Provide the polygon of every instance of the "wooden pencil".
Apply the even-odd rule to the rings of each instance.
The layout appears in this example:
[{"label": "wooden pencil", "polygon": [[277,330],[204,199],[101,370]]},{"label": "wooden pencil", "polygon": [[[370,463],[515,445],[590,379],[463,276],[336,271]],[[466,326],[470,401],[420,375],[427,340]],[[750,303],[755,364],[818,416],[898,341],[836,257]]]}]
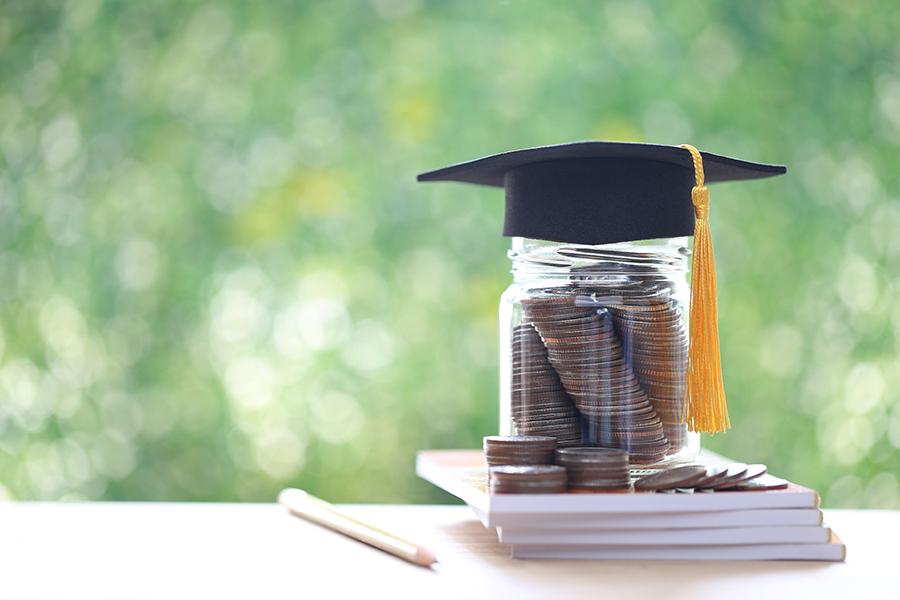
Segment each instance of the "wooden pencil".
[{"label": "wooden pencil", "polygon": [[340,511],[337,507],[302,490],[294,488],[281,490],[277,501],[292,514],[300,517],[418,565],[429,567],[437,561],[436,555],[429,549],[374,526]]}]

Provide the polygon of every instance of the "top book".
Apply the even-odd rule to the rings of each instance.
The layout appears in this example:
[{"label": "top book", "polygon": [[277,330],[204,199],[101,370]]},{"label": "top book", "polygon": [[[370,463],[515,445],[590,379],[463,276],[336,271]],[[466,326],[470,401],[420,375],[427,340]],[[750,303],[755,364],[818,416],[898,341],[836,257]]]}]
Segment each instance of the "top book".
[{"label": "top book", "polygon": [[481,452],[477,450],[435,450],[420,452],[417,457],[416,471],[417,475],[462,500],[470,506],[485,526],[492,527],[503,526],[503,516],[532,515],[536,518],[576,514],[691,513],[740,510],[818,508],[820,499],[815,491],[790,482],[786,488],[760,491],[719,491],[710,493],[666,494],[647,492],[610,493],[518,494],[490,494],[487,488],[487,473]]}]

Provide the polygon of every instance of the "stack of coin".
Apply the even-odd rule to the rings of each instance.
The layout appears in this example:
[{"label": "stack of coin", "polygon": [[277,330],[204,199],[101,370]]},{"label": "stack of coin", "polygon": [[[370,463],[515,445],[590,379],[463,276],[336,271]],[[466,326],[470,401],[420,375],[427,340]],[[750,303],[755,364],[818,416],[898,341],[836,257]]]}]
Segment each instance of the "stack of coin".
[{"label": "stack of coin", "polygon": [[622,305],[610,307],[617,333],[622,342],[625,359],[632,367],[635,374],[649,398],[656,414],[661,422],[672,453],[684,446],[687,429],[682,420],[682,413],[685,390],[685,372],[687,364],[687,337],[679,309],[673,301],[663,295],[656,298],[643,299],[637,304],[635,299],[629,299]]},{"label": "stack of coin", "polygon": [[628,454],[625,450],[593,447],[581,447],[579,448],[565,448],[556,450],[555,458],[556,464],[565,467],[567,471],[569,489],[577,491],[609,491],[630,489],[630,482]]},{"label": "stack of coin", "polygon": [[553,464],[554,460],[554,452],[557,446],[557,439],[547,436],[486,436],[483,440],[483,445],[486,464],[490,466],[505,465],[530,465]]},{"label": "stack of coin", "polygon": [[562,493],[567,491],[567,473],[564,467],[552,465],[538,465],[534,466],[501,466],[491,467],[489,471],[491,493]]},{"label": "stack of coin", "polygon": [[576,305],[574,290],[554,289],[522,300],[524,321],[534,324],[547,349],[549,361],[558,374],[564,388],[584,420],[582,427],[582,437],[592,445],[627,449],[633,462],[643,464],[657,462],[664,457],[669,447],[660,421],[625,356],[608,310]]},{"label": "stack of coin", "polygon": [[538,435],[555,437],[560,447],[578,445],[583,441],[579,415],[562,385],[556,372],[549,362],[546,348],[538,333],[531,324],[525,323],[514,327],[512,337],[511,413],[516,432],[523,435]]}]

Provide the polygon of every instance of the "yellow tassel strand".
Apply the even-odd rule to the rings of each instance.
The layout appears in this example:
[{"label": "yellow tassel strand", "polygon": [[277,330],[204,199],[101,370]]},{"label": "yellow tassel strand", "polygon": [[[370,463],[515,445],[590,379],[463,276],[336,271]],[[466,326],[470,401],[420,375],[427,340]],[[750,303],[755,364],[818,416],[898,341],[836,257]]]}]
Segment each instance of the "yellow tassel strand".
[{"label": "yellow tassel strand", "polygon": [[704,183],[703,161],[700,152],[691,145],[684,144],[680,146],[689,151],[692,157],[695,174],[695,185],[692,190],[692,201],[695,211],[694,245],[692,259],[691,293],[689,317],[690,334],[685,399],[683,406],[682,419],[691,431],[715,433],[730,429],[722,372],[718,333],[716,279],[712,242],[708,218],[709,202],[709,192]]}]

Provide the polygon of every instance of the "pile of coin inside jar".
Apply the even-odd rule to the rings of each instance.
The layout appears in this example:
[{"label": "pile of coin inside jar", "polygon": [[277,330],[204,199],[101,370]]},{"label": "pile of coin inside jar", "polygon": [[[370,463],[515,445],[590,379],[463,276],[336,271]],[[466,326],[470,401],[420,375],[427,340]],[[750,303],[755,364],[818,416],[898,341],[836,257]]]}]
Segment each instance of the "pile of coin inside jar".
[{"label": "pile of coin inside jar", "polygon": [[513,327],[511,339],[510,409],[516,434],[555,436],[560,447],[588,445],[626,450],[633,464],[652,464],[681,449],[685,442],[686,426],[681,422],[688,340],[679,304],[670,297],[666,282],[600,286],[587,280],[567,286],[533,290],[521,300],[521,320]]},{"label": "pile of coin inside jar", "polygon": [[655,471],[632,480],[628,453],[620,449],[593,447],[576,447],[556,448],[556,440],[548,436],[485,436],[484,441],[485,461],[489,469],[489,484],[491,493],[516,493],[611,492],[651,492],[683,490],[723,491],[737,489],[775,489],[782,487],[782,483],[758,486],[750,485],[767,472],[765,465],[732,464],[723,466],[685,465]]}]

